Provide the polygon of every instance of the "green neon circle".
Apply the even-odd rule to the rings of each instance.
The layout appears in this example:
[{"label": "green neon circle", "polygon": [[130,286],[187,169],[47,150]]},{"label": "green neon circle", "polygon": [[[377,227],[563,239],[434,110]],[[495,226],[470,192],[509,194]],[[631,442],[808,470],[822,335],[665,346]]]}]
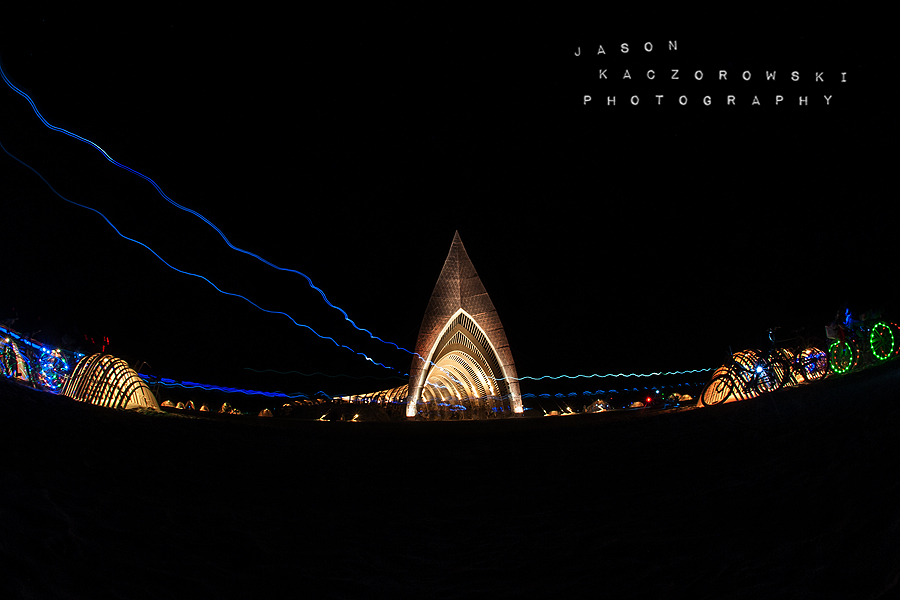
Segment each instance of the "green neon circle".
[{"label": "green neon circle", "polygon": [[829,363],[833,372],[837,374],[848,372],[853,365],[853,352],[848,342],[839,340],[835,340],[829,348]]},{"label": "green neon circle", "polygon": [[[894,348],[894,337],[890,326],[883,322],[879,322],[873,326],[870,332],[870,347],[873,355],[879,360],[885,360],[889,358],[893,352]],[[888,351],[883,353],[884,348],[889,345],[886,343],[889,338],[890,342]],[[879,332],[876,338],[876,331],[880,331]],[[886,331],[887,335],[883,332]]]}]

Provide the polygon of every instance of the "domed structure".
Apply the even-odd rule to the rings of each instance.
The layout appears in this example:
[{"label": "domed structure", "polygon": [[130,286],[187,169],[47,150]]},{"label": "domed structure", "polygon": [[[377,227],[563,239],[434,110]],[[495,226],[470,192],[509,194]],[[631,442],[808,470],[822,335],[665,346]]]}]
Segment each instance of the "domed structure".
[{"label": "domed structure", "polygon": [[145,408],[159,410],[159,406],[155,397],[146,382],[123,360],[107,354],[94,354],[79,361],[60,393],[76,400],[113,408]]}]

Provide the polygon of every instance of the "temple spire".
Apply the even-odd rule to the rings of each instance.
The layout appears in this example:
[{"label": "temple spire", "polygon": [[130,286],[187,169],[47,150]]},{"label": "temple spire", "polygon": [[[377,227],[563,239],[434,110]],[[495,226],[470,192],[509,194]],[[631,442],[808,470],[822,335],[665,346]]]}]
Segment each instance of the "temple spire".
[{"label": "temple spire", "polygon": [[509,396],[510,406],[515,413],[522,413],[521,398],[515,366],[505,333],[494,306],[468,255],[457,230],[454,235],[450,249],[434,288],[423,318],[416,345],[416,352],[410,370],[407,416],[415,416],[417,403],[422,397],[423,390],[436,357],[443,349],[438,347],[442,332],[447,331],[453,320],[463,311],[484,335],[485,352],[490,356],[480,358],[488,369],[492,363],[502,372],[493,374],[497,387]]}]

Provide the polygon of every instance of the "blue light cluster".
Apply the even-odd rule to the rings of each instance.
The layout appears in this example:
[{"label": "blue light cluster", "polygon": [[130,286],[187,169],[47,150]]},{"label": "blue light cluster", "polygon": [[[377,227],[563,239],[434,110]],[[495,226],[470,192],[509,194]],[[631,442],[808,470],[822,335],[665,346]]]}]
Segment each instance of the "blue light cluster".
[{"label": "blue light cluster", "polygon": [[[73,365],[85,355],[52,348],[30,339],[6,327],[0,326],[0,363],[2,363],[2,374],[7,377],[29,381],[32,385],[57,394],[64,385]],[[19,372],[19,361],[21,361],[25,373]]]},{"label": "blue light cluster", "polygon": [[70,371],[70,365],[59,350],[50,351],[46,349],[43,349],[39,358],[38,379],[39,385],[55,393],[59,392],[64,384]]}]

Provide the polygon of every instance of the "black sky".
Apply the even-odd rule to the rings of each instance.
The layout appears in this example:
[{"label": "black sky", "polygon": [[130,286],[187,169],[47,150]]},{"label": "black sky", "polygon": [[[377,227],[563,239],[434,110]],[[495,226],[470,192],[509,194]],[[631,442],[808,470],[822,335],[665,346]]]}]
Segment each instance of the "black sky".
[{"label": "black sky", "polygon": [[[48,122],[96,142],[116,160],[154,179],[171,199],[202,214],[223,230],[233,244],[307,275],[362,328],[412,350],[425,306],[457,229],[505,325],[520,376],[692,369],[711,366],[728,350],[759,344],[767,327],[806,328],[816,335],[844,301],[859,311],[878,305],[896,316],[897,296],[893,211],[897,92],[890,73],[898,55],[885,36],[836,18],[830,23],[726,16],[701,29],[696,20],[636,19],[626,15],[440,16],[412,13],[286,17],[261,11],[216,16],[163,10],[135,16],[42,12],[0,22],[0,59],[8,76],[32,97]],[[109,336],[113,354],[148,362],[159,376],[228,386],[342,393],[395,385],[376,381],[258,375],[244,368],[367,376],[407,373],[410,356],[358,333],[299,276],[276,271],[231,250],[204,222],[168,204],[147,182],[112,165],[94,148],[44,127],[24,99],[5,87],[0,92],[0,142],[36,169],[65,197],[103,211],[122,232],[145,243],[178,268],[197,273],[396,369],[388,372],[277,315],[262,314],[242,300],[222,296],[201,280],[172,272],[144,249],[117,236],[97,215],[60,201],[37,177],[4,155],[0,159],[6,275],[0,290],[0,319],[18,314],[22,328],[43,331],[37,338]],[[559,382],[560,392],[606,388],[609,381]],[[724,106],[730,93],[739,105]]]}]

